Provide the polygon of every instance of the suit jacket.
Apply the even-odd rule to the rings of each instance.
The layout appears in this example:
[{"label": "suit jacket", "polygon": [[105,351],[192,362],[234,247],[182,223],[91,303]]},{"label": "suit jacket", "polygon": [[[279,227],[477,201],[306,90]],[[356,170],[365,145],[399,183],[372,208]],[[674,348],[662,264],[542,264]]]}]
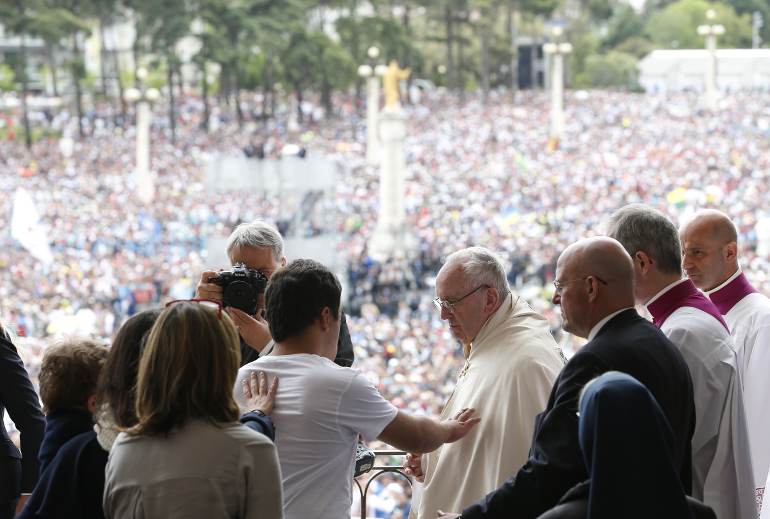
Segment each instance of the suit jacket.
[{"label": "suit jacket", "polygon": [[[354,356],[353,347],[349,330],[346,323],[346,317],[343,311],[340,320],[340,332],[337,347],[337,355],[334,362],[343,367],[350,367],[354,360]],[[258,359],[260,355],[257,351],[250,346],[241,338],[242,353],[241,362],[241,367]]]},{"label": "suit jacket", "polygon": [[617,371],[629,374],[645,385],[656,399],[673,430],[676,442],[676,465],[685,491],[689,496],[692,487],[691,474],[692,440],[695,424],[695,411],[692,384],[688,368],[680,352],[658,327],[639,316],[635,309],[629,309],[617,315],[604,325],[595,338],[576,353],[564,367],[552,389],[546,410],[537,417],[529,459],[516,474],[484,499],[465,509],[462,515],[464,519],[481,517],[533,519],[555,506],[570,488],[589,478],[578,439],[578,402],[580,390],[592,379],[608,371]]},{"label": "suit jacket", "polygon": [[[4,332],[0,332],[0,418],[5,408],[20,433],[20,439],[23,456],[12,442],[1,419],[0,421],[0,457],[10,457],[22,459],[22,470],[21,493],[31,493],[38,481],[40,466],[38,458],[39,449],[44,436],[45,422],[36,393],[15,347]],[[19,495],[5,495],[5,491],[14,493],[15,485],[2,484],[0,488],[0,503],[6,503],[16,499]],[[0,481],[5,483],[12,475],[0,474]]]}]

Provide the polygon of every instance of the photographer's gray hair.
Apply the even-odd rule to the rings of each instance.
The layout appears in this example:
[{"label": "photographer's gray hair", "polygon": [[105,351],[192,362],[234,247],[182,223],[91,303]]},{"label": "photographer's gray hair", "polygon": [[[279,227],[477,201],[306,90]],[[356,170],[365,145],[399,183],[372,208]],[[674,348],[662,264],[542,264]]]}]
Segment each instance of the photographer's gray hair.
[{"label": "photographer's gray hair", "polygon": [[268,247],[272,249],[275,260],[280,263],[284,256],[284,244],[283,239],[277,229],[267,223],[261,219],[257,219],[250,223],[245,223],[238,225],[229,238],[226,245],[226,252],[229,259],[232,258],[231,251],[235,248],[241,250],[245,247],[249,247],[255,250],[260,250]]}]

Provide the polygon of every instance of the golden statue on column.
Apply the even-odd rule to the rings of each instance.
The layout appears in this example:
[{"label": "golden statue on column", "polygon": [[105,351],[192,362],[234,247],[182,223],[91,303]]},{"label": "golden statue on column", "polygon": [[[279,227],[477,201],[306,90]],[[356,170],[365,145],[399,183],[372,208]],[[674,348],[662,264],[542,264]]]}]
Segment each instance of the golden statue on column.
[{"label": "golden statue on column", "polygon": [[397,108],[397,103],[400,97],[399,86],[399,81],[408,79],[411,73],[411,67],[407,67],[406,69],[400,69],[396,60],[391,60],[386,72],[383,76],[383,84],[385,91],[385,109],[393,110]]}]

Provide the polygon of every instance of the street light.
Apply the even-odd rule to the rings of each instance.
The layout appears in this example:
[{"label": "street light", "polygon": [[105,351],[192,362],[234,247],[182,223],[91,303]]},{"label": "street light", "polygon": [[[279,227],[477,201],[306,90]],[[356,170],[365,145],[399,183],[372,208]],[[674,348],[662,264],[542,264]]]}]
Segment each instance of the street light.
[{"label": "street light", "polygon": [[[563,101],[563,59],[564,55],[569,54],[573,51],[572,44],[565,42],[550,42],[543,45],[543,50],[545,54],[553,55],[553,68],[551,84],[552,88],[551,127],[551,136],[555,138],[560,138],[565,128]],[[563,29],[557,26],[552,28],[551,33],[556,41],[563,35]]]},{"label": "street light", "polygon": [[[379,162],[379,149],[377,133],[377,124],[379,104],[380,79],[376,76],[382,76],[388,68],[383,65],[378,65],[374,67],[368,64],[362,64],[358,69],[358,75],[366,79],[367,85],[367,136],[366,159],[368,164],[376,166]],[[378,60],[381,51],[376,47],[372,46],[367,51],[367,55],[370,60]]]},{"label": "street light", "polygon": [[140,67],[136,72],[136,77],[139,81],[140,88],[129,88],[124,93],[124,98],[127,102],[136,103],[136,163],[138,175],[137,194],[142,202],[147,203],[151,202],[154,196],[154,184],[150,172],[150,124],[151,116],[150,103],[156,101],[160,98],[160,92],[155,88],[147,88],[144,82],[148,75],[146,68]]},{"label": "street light", "polygon": [[[697,27],[697,34],[701,36],[705,36],[706,42],[706,50],[708,51],[706,73],[706,102],[707,106],[712,113],[716,113],[716,37],[721,36],[725,34],[725,27],[720,24],[710,24],[708,23]],[[714,9],[709,9],[706,13],[707,20],[714,20],[716,16]]]}]

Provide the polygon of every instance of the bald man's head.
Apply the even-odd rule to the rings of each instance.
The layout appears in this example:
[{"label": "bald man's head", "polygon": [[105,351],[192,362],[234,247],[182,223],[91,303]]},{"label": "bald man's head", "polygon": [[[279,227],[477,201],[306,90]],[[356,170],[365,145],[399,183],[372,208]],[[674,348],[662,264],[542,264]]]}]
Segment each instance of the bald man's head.
[{"label": "bald man's head", "polygon": [[687,276],[691,278],[695,285],[705,291],[711,290],[719,286],[732,276],[738,270],[737,253],[737,231],[732,221],[722,212],[711,209],[699,211],[692,215],[679,230],[683,251],[683,268]]},{"label": "bald man's head", "polygon": [[593,326],[606,316],[621,309],[634,306],[634,269],[632,259],[620,243],[613,239],[605,237],[595,237],[579,241],[569,246],[560,257],[557,263],[556,279],[561,285],[561,289],[557,289],[552,299],[553,303],[561,306],[564,330],[585,338]]}]

